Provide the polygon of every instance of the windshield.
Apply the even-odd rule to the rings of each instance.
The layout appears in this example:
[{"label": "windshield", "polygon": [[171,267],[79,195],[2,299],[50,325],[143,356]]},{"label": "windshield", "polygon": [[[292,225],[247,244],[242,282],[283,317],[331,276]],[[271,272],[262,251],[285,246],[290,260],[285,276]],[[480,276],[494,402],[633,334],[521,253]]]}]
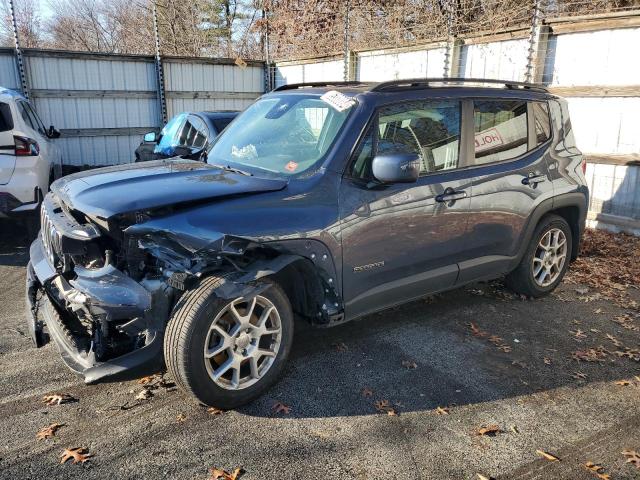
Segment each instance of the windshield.
[{"label": "windshield", "polygon": [[334,107],[334,103],[323,100],[320,96],[295,94],[263,98],[252,105],[236,119],[214,143],[208,155],[208,163],[212,164],[254,167],[283,175],[294,175],[304,172],[318,163],[327,152],[345,121],[354,101],[345,96],[348,107],[341,105]]}]

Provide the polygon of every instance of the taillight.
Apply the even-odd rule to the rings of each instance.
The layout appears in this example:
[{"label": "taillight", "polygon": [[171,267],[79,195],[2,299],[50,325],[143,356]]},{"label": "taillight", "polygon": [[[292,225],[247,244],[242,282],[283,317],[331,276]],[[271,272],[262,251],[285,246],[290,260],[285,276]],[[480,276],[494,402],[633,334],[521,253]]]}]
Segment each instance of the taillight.
[{"label": "taillight", "polygon": [[39,155],[39,147],[38,143],[34,140],[30,138],[19,136],[14,136],[15,154],[17,156],[35,156]]},{"label": "taillight", "polygon": [[586,171],[587,163],[585,158],[583,156],[582,161],[582,170],[584,175],[586,175]]}]

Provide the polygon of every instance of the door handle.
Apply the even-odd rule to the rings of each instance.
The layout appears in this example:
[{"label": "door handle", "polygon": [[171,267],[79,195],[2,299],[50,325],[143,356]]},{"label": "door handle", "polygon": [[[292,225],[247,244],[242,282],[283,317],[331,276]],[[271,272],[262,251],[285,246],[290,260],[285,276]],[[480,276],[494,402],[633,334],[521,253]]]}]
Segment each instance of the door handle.
[{"label": "door handle", "polygon": [[545,182],[547,179],[546,175],[535,175],[537,176],[524,177],[522,180],[522,184],[525,185],[529,185],[534,186],[539,183]]},{"label": "door handle", "polygon": [[451,202],[463,199],[467,197],[467,193],[464,191],[456,191],[450,188],[447,188],[444,193],[436,196],[435,199],[436,201],[441,203],[446,202]]}]

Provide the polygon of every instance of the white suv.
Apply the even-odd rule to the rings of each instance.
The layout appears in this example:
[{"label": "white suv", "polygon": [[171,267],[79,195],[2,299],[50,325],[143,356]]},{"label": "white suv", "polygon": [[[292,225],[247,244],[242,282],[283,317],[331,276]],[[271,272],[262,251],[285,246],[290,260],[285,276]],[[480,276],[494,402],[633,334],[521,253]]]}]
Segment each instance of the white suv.
[{"label": "white suv", "polygon": [[46,129],[30,103],[21,95],[14,91],[0,87],[0,217],[22,217],[37,223],[38,219],[38,208],[52,180],[61,176],[61,156],[59,148],[51,140],[61,135],[53,126]]}]

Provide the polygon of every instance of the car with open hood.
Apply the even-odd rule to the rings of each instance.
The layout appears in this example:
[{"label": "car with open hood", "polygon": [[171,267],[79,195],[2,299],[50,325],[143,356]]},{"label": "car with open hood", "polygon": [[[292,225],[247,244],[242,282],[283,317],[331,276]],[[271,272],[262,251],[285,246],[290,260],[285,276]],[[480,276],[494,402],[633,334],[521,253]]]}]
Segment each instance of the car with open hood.
[{"label": "car with open hood", "polygon": [[53,338],[68,366],[82,374],[88,383],[145,373],[164,364],[179,386],[205,404],[229,409],[250,401],[270,387],[281,374],[293,343],[294,317],[326,328],[430,294],[501,276],[513,290],[535,298],[550,293],[559,283],[578,252],[586,217],[588,194],[584,174],[584,160],[574,141],[566,101],[535,85],[490,80],[417,79],[379,83],[333,82],[283,86],[261,97],[235,120],[206,150],[206,163],[176,158],[99,169],[68,176],[54,183],[41,208],[42,231],[31,247],[27,281],[28,327],[37,346]]}]

